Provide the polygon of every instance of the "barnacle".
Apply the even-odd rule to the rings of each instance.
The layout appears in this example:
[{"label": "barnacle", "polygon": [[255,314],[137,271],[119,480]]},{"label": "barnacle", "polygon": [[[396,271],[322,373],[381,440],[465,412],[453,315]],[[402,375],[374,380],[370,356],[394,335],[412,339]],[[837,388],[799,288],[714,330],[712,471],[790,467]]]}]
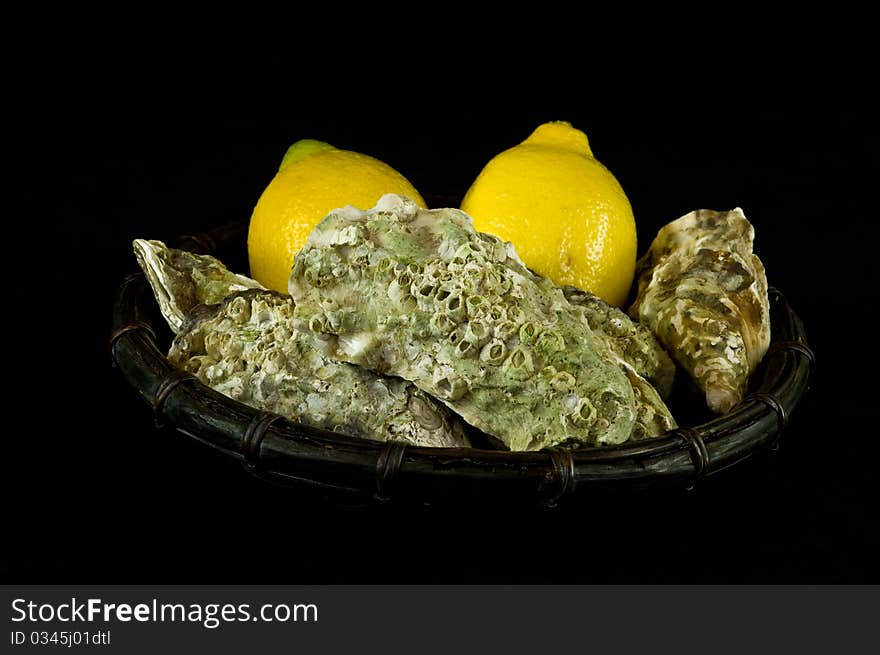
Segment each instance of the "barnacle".
[{"label": "barnacle", "polygon": [[518,334],[519,328],[517,324],[509,320],[503,319],[495,323],[494,328],[494,332],[495,336],[503,340],[508,341]]},{"label": "barnacle", "polygon": [[452,401],[459,400],[468,390],[468,382],[452,371],[446,368],[439,368],[434,371],[432,378],[432,383],[433,391],[440,397],[446,400]]},{"label": "barnacle", "polygon": [[630,315],[649,327],[665,347],[704,393],[709,408],[716,413],[726,413],[743,398],[751,373],[762,359],[770,344],[770,324],[766,274],[761,260],[753,252],[754,228],[739,207],[725,212],[704,209],[691,212],[661,228],[648,250],[637,264],[638,295],[629,310]]},{"label": "barnacle", "polygon": [[308,326],[311,333],[319,338],[327,333],[327,323],[326,318],[322,312],[318,312],[309,319]]},{"label": "barnacle", "polygon": [[564,371],[560,372],[556,372],[554,368],[554,370],[550,381],[551,387],[558,391],[566,391],[575,385],[576,379],[569,373]]},{"label": "barnacle", "polygon": [[[158,298],[164,298],[163,314],[176,333],[167,359],[215,390],[252,407],[280,414],[294,421],[378,441],[394,439],[421,446],[466,447],[470,445],[463,424],[446,406],[403,379],[386,377],[360,367],[335,361],[326,355],[332,325],[339,329],[350,323],[350,310],[334,302],[323,304],[307,317],[308,330],[302,331],[295,326],[293,301],[287,296],[259,288],[256,282],[229,272],[217,259],[167,248],[161,242],[137,240],[133,246]],[[319,275],[315,280],[335,279],[347,271],[332,259],[312,258],[309,271],[330,271],[324,264],[330,262],[337,272]],[[345,238],[354,238],[358,232],[352,230]]]},{"label": "barnacle", "polygon": [[393,260],[389,257],[383,257],[378,260],[375,269],[376,274],[380,276],[389,274],[393,270],[394,266]]},{"label": "barnacle", "polygon": [[596,408],[589,399],[585,397],[578,398],[571,411],[570,415],[571,419],[575,425],[583,424],[588,425],[592,424],[596,417],[597,413]]},{"label": "barnacle", "polygon": [[451,333],[454,329],[456,324],[448,315],[445,311],[441,310],[434,313],[431,317],[430,322],[430,326],[434,334],[438,336],[443,336]]},{"label": "barnacle", "polygon": [[483,346],[492,333],[491,324],[478,318],[468,321],[467,326],[466,324],[464,339],[478,347]]},{"label": "barnacle", "polygon": [[515,324],[518,325],[522,323],[526,320],[526,315],[523,309],[517,304],[511,304],[505,307],[507,318]]},{"label": "barnacle", "polygon": [[495,366],[501,365],[505,361],[507,354],[507,348],[503,340],[495,338],[481,349],[480,354],[480,361]]},{"label": "barnacle", "polygon": [[519,331],[520,341],[525,344],[529,344],[534,343],[541,329],[539,325],[531,321],[529,321],[522,324]]},{"label": "barnacle", "polygon": [[504,363],[504,371],[512,380],[525,380],[530,378],[535,370],[533,357],[531,351],[525,346],[521,344],[514,349]]},{"label": "barnacle", "polygon": [[536,341],[536,347],[546,353],[551,353],[561,351],[565,349],[565,339],[559,332],[553,329],[546,329],[540,333]]},{"label": "barnacle", "polygon": [[481,316],[489,311],[488,308],[488,304],[482,296],[475,294],[466,298],[466,311],[468,316],[473,318]]},{"label": "barnacle", "polygon": [[462,338],[456,345],[455,352],[455,356],[462,358],[473,356],[476,352],[477,348],[473,342]]},{"label": "barnacle", "polygon": [[[502,441],[512,450],[534,450],[558,445],[618,444],[629,438],[636,424],[637,413],[633,389],[625,373],[560,290],[527,270],[510,246],[493,236],[475,232],[469,215],[455,209],[420,210],[409,198],[388,194],[366,213],[350,206],[334,211],[315,228],[294,262],[289,283],[297,317],[307,321],[329,297],[351,310],[350,322],[329,324],[334,336],[329,354],[334,358],[409,379],[419,388],[439,398],[471,424]],[[403,308],[376,275],[342,275],[323,287],[315,284],[305,272],[319,260],[337,258],[353,270],[359,267],[351,253],[366,246],[375,250],[370,257],[388,270],[405,270],[411,281],[407,289],[420,300]],[[594,411],[581,408],[578,421],[569,420],[563,406],[567,392],[577,388],[579,398],[587,399]],[[350,242],[340,237],[357,225],[362,241]],[[540,377],[548,366],[554,367],[549,377]],[[419,292],[433,287],[433,294]]]}]

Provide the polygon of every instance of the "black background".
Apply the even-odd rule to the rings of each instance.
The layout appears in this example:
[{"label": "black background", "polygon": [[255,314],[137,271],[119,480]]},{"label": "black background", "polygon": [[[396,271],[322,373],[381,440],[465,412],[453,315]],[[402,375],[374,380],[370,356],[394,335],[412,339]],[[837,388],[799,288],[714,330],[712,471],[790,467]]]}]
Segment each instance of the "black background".
[{"label": "black background", "polygon": [[[295,584],[318,583],[877,583],[878,522],[874,479],[878,454],[874,351],[877,317],[875,116],[862,101],[835,90],[832,102],[823,88],[771,99],[744,90],[697,95],[648,96],[624,103],[573,100],[526,106],[512,93],[488,103],[461,98],[409,99],[387,114],[366,98],[294,108],[285,119],[125,118],[111,108],[72,120],[25,121],[16,126],[34,148],[24,163],[27,181],[14,190],[24,207],[14,216],[7,293],[6,328],[20,338],[19,312],[29,314],[25,339],[7,340],[16,392],[6,397],[6,415],[16,419],[6,433],[3,579],[18,583]],[[378,157],[404,173],[422,193],[460,197],[490,156],[523,140],[541,121],[567,119],[588,134],[595,155],[617,176],[635,208],[641,252],[661,225],[693,209],[742,207],[756,228],[756,246],[772,284],[781,289],[804,321],[818,364],[813,387],[793,416],[782,448],[703,482],[692,491],[654,493],[545,511],[456,508],[360,509],[336,505],[312,494],[276,489],[250,477],[238,466],[169,430],[156,430],[150,411],[111,364],[107,349],[113,293],[123,277],[136,269],[129,242],[136,237],[170,239],[180,233],[247,218],[290,142],[312,137]],[[50,249],[30,250],[36,239]]]}]

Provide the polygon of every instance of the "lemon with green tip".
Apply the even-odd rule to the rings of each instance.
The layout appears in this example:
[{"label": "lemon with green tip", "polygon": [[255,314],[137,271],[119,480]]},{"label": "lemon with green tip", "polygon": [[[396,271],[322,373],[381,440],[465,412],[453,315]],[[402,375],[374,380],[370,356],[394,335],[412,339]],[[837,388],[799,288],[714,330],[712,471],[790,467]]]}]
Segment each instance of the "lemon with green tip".
[{"label": "lemon with green tip", "polygon": [[394,193],[410,197],[421,207],[427,207],[421,195],[405,176],[383,161],[363,153],[342,149],[315,139],[303,139],[291,145],[283,157],[279,169],[259,197],[250,219],[248,233],[248,253],[251,276],[266,287],[286,294],[289,275],[296,255],[315,226],[333,210],[349,205],[365,210],[372,208],[383,194]]}]

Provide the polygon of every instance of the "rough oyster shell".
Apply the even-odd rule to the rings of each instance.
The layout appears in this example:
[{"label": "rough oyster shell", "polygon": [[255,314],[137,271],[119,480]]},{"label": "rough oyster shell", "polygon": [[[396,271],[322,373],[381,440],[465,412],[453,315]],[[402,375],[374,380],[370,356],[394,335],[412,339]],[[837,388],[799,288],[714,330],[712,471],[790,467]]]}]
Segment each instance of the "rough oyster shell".
[{"label": "rough oyster shell", "polygon": [[160,241],[134,240],[134,249],[169,325],[177,333],[167,357],[175,365],[190,372],[208,386],[251,407],[273,412],[311,426],[340,431],[372,440],[398,440],[420,446],[467,448],[470,444],[460,420],[443,405],[404,380],[382,376],[350,364],[335,361],[324,355],[321,342],[310,333],[297,331],[293,325],[293,303],[290,297],[263,289],[256,281],[230,272],[218,259],[166,247]]},{"label": "rough oyster shell", "polygon": [[332,357],[412,380],[418,387],[440,399],[471,424],[503,441],[512,450],[536,450],[561,444],[614,444],[628,440],[636,422],[634,392],[628,379],[560,290],[525,269],[510,245],[492,236],[476,232],[468,215],[457,209],[420,210],[411,199],[389,193],[367,212],[349,206],[332,212],[315,228],[296,257],[289,283],[298,326],[322,335]]},{"label": "rough oyster shell", "polygon": [[173,364],[191,373],[208,386],[249,406],[276,413],[302,423],[379,441],[397,440],[420,446],[445,447],[469,447],[469,442],[459,421],[448,409],[405,380],[378,375],[360,367],[334,361],[325,355],[313,335],[296,330],[293,326],[293,303],[289,297],[268,290],[249,290],[232,294],[216,305],[199,307],[188,316],[174,340],[168,356]]},{"label": "rough oyster shell", "polygon": [[629,316],[620,309],[607,304],[600,298],[591,293],[572,286],[563,286],[562,290],[567,300],[582,311],[586,320],[596,336],[603,340],[612,352],[623,360],[641,377],[653,386],[662,399],[668,398],[674,384],[675,372],[675,364],[648,327],[632,320]]},{"label": "rough oyster shell", "polygon": [[628,314],[649,328],[705,394],[708,406],[714,413],[724,413],[740,402],[747,388],[749,377],[768,349],[770,341],[770,324],[766,274],[761,261],[753,252],[754,229],[739,207],[730,211],[696,210],[662,227],[648,250],[637,264],[638,295]]},{"label": "rough oyster shell", "polygon": [[157,240],[134,239],[133,244],[135,255],[151,286],[162,314],[174,333],[178,332],[187,312],[197,304],[216,304],[232,292],[248,289],[264,289],[257,281],[231,272],[217,258],[168,247],[162,242]]}]

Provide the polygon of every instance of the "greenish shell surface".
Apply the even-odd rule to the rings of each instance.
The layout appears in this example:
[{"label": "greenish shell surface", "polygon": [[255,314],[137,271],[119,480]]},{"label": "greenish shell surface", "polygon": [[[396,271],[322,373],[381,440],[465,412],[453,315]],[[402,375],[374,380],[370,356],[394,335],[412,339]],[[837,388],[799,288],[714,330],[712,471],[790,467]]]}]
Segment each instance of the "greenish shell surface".
[{"label": "greenish shell surface", "polygon": [[421,210],[410,199],[388,193],[368,212],[348,207],[332,212],[316,227],[296,257],[289,282],[297,328],[319,335],[333,358],[410,380],[419,388],[442,401],[471,424],[503,441],[511,450],[537,450],[549,447],[623,443],[633,434],[637,418],[633,388],[626,374],[612,357],[608,346],[593,334],[580,312],[576,311],[561,290],[526,269],[508,243],[474,230],[470,216],[456,209]]},{"label": "greenish shell surface", "polygon": [[593,294],[571,286],[563,286],[563,292],[567,300],[574,306],[583,312],[585,319],[596,336],[602,340],[614,354],[622,359],[640,376],[653,386],[661,398],[666,399],[671,392],[674,382],[676,369],[674,361],[655,337],[649,328],[633,320],[621,309],[609,305]]},{"label": "greenish shell surface", "polygon": [[294,304],[289,297],[265,289],[232,293],[216,305],[197,307],[184,322],[170,349],[169,360],[178,367],[191,373],[208,386],[246,405],[279,414],[300,423],[379,441],[396,440],[419,446],[440,447],[468,447],[470,443],[458,418],[444,406],[405,380],[376,374],[363,368],[330,359],[313,334],[300,332],[293,325]]},{"label": "greenish shell surface", "polygon": [[447,407],[405,380],[379,375],[363,368],[330,359],[320,338],[293,326],[293,303],[290,297],[263,289],[255,280],[230,272],[217,258],[169,248],[159,241],[135,240],[134,247],[137,258],[150,283],[163,314],[176,335],[168,354],[169,361],[220,393],[255,408],[276,413],[297,422],[377,441],[395,440],[419,446],[438,447],[468,447],[470,443],[463,423]]}]

